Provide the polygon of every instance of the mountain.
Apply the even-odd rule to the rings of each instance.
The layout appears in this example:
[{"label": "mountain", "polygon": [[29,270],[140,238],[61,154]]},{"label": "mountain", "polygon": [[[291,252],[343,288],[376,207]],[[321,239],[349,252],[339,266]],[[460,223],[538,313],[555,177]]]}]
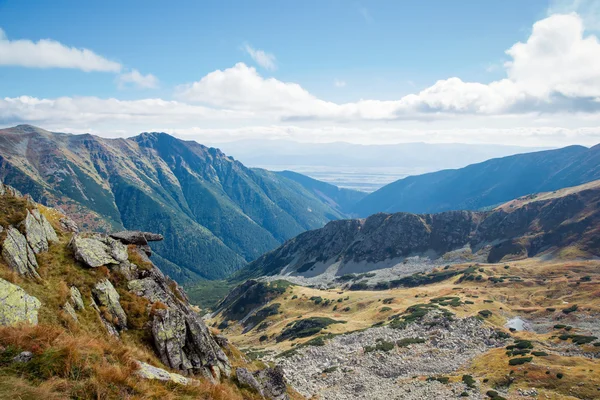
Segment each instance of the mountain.
[{"label": "mountain", "polygon": [[326,183],[292,171],[281,171],[275,173],[279,175],[297,182],[312,193],[318,198],[341,213],[347,213],[353,206],[367,195],[367,193],[349,189],[339,188],[337,186]]},{"label": "mountain", "polygon": [[183,290],[154,265],[146,243],[164,239],[154,233],[129,231],[111,235],[79,232],[75,223],[57,210],[34,203],[13,188],[0,184],[0,360],[0,398],[41,399],[55,400],[71,398],[86,399],[193,399],[237,400],[248,399],[290,400],[302,398],[286,386],[281,370],[276,368],[259,368],[249,363],[227,339],[209,330],[194,306],[190,304]]},{"label": "mountain", "polygon": [[[552,192],[532,195],[517,199],[486,212],[460,211],[449,211],[437,214],[379,213],[363,219],[332,221],[322,228],[300,234],[277,249],[264,255],[233,275],[239,279],[278,275],[287,279],[297,277],[300,283],[334,280],[346,274],[363,273],[392,268],[398,273],[429,269],[437,263],[463,262],[467,260],[489,263],[540,256],[553,257],[565,251],[587,257],[600,257],[600,181]],[[375,280],[382,277],[372,274]]]},{"label": "mountain", "polygon": [[265,168],[271,170],[292,170],[340,187],[355,189],[368,192],[372,192],[391,182],[408,176],[452,168],[459,168],[493,158],[534,151],[544,149],[527,147],[500,145],[447,143],[412,143],[373,145],[366,145],[341,142],[327,143],[302,143],[285,140],[244,140],[231,142],[210,144],[223,150],[248,166]]},{"label": "mountain", "polygon": [[600,145],[589,148],[581,146],[570,146],[564,148],[516,155],[490,160],[458,169],[441,171],[405,178],[387,185],[361,200],[353,209],[354,213],[360,216],[366,216],[379,212],[394,212],[433,213],[451,210],[476,210],[497,205],[523,195],[574,186],[600,178]]},{"label": "mountain", "polygon": [[0,130],[0,180],[28,194],[41,203],[62,208],[84,229],[119,230],[123,228],[156,232],[165,236],[165,240],[154,245],[156,263],[169,275],[181,282],[202,278],[213,279],[225,277],[258,256],[305,230],[317,228],[344,215],[340,207],[334,207],[297,182],[282,175],[259,169],[250,169],[215,148],[209,148],[192,141],[183,141],[164,133],[143,133],[130,139],[107,139],[88,134],[78,135],[50,132],[28,125]]}]

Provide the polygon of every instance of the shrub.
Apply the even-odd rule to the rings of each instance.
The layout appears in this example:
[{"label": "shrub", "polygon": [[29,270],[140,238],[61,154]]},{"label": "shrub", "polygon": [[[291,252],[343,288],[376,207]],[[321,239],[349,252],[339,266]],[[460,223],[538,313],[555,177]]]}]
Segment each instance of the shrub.
[{"label": "shrub", "polygon": [[449,382],[449,378],[447,377],[429,377],[428,376],[427,381],[437,381],[443,384],[447,384]]},{"label": "shrub", "polygon": [[325,374],[333,372],[337,370],[339,368],[336,366],[331,366],[333,367],[329,367],[323,370],[322,373],[326,373]]},{"label": "shrub", "polygon": [[578,305],[576,304],[569,307],[562,310],[562,311],[564,314],[568,314],[574,312],[578,310]]},{"label": "shrub", "polygon": [[509,365],[513,366],[516,365],[521,365],[532,361],[533,358],[531,357],[523,357],[519,358],[514,358],[509,360]]},{"label": "shrub", "polygon": [[478,314],[485,318],[487,318],[492,315],[492,312],[488,310],[482,310],[478,312]]},{"label": "shrub", "polygon": [[546,308],[546,311],[552,312],[556,311],[556,308],[548,307],[550,308]]},{"label": "shrub", "polygon": [[462,382],[463,382],[470,388],[475,388],[476,386],[475,384],[476,382],[471,375],[463,375],[462,378]]},{"label": "shrub", "polygon": [[538,357],[547,356],[548,356],[548,353],[541,351],[533,351],[531,354]]},{"label": "shrub", "polygon": [[259,339],[260,342],[264,342],[264,341],[268,340],[268,336],[266,335],[262,335]]},{"label": "shrub", "polygon": [[383,307],[378,311],[383,312],[391,311],[393,309],[389,307]]},{"label": "shrub", "polygon": [[382,300],[383,304],[391,304],[393,302],[394,298],[386,298]]}]

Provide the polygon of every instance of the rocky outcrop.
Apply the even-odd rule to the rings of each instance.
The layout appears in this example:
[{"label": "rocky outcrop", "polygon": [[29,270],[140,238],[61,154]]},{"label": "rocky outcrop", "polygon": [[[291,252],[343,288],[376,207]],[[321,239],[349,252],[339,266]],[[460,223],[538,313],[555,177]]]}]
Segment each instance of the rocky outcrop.
[{"label": "rocky outcrop", "polygon": [[40,277],[37,271],[38,265],[34,251],[27,241],[26,237],[18,230],[11,226],[6,229],[6,237],[2,245],[2,257],[11,269],[15,271],[21,275],[33,278],[40,278]]},{"label": "rocky outcrop", "polygon": [[38,322],[38,310],[41,305],[40,301],[36,298],[27,294],[22,288],[0,278],[0,326],[8,326],[24,322],[36,325]]},{"label": "rocky outcrop", "polygon": [[58,237],[54,229],[45,217],[40,213],[38,209],[27,210],[27,215],[23,223],[26,234],[26,238],[34,253],[38,254],[42,252],[48,251],[49,243],[58,241]]},{"label": "rocky outcrop", "polygon": [[75,286],[71,286],[70,289],[70,301],[72,304],[74,309],[79,311],[84,309],[85,308],[82,296],[79,290]]},{"label": "rocky outcrop", "polygon": [[248,386],[254,389],[264,398],[271,400],[288,400],[287,388],[283,373],[283,370],[279,365],[274,368],[267,368],[253,373],[244,368],[237,368],[235,373],[240,384]]},{"label": "rocky outcrop", "polygon": [[110,235],[113,239],[119,240],[122,243],[127,245],[131,244],[136,245],[149,257],[152,253],[152,252],[148,242],[155,241],[161,241],[164,239],[162,235],[149,232],[135,231],[120,231],[122,232],[117,232]]},{"label": "rocky outcrop", "polygon": [[75,234],[70,242],[70,246],[73,250],[76,259],[89,267],[94,268],[106,265],[115,265],[128,260],[127,247],[120,242],[105,235],[95,234],[91,235]]},{"label": "rocky outcrop", "polygon": [[186,385],[192,383],[192,380],[181,375],[169,372],[165,370],[151,365],[143,362],[137,361],[138,368],[135,373],[142,378],[152,380],[158,380],[168,382],[172,382],[177,384]]},{"label": "rocky outcrop", "polygon": [[92,290],[92,294],[96,303],[101,307],[104,307],[111,318],[104,317],[118,329],[116,330],[123,330],[127,328],[127,316],[120,303],[120,296],[112,284],[108,279],[104,279],[96,284]]}]

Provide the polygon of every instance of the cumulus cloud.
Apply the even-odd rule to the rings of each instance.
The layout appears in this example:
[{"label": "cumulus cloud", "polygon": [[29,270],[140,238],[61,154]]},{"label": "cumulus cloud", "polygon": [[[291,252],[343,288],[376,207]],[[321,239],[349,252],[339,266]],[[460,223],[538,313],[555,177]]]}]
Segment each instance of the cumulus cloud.
[{"label": "cumulus cloud", "polygon": [[122,89],[128,86],[132,85],[138,88],[145,88],[145,89],[158,87],[158,79],[154,75],[150,74],[143,75],[137,69],[132,69],[131,71],[120,74],[117,78],[118,87]]},{"label": "cumulus cloud", "polygon": [[266,69],[272,71],[276,69],[276,59],[274,55],[259,49],[255,49],[248,44],[244,44],[244,49],[257,64]]},{"label": "cumulus cloud", "polygon": [[69,47],[50,39],[42,39],[37,42],[29,40],[9,40],[3,30],[0,27],[0,65],[11,66],[19,66],[33,68],[66,68],[79,69],[88,72],[92,71],[115,72],[119,72],[122,68],[119,63],[109,60],[99,55],[88,49],[82,48]]}]

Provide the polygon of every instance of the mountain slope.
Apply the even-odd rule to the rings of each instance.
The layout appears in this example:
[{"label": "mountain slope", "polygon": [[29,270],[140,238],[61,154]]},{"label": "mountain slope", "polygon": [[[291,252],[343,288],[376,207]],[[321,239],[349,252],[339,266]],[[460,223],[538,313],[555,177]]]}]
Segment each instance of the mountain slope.
[{"label": "mountain slope", "polygon": [[280,171],[277,174],[295,181],[302,185],[305,188],[313,193],[319,198],[342,213],[347,213],[359,201],[365,197],[368,193],[341,188],[309,177],[292,171]]},{"label": "mountain slope", "polygon": [[550,257],[567,253],[596,257],[600,255],[599,229],[600,225],[600,180],[583,185],[554,192],[528,196],[509,202],[489,212],[451,211],[435,214],[420,214],[403,213],[389,214],[379,213],[365,219],[332,221],[323,228],[301,234],[277,249],[266,254],[236,273],[235,278],[245,279],[269,275],[281,275],[303,277],[327,276],[331,279],[350,273],[363,272],[393,267],[408,268],[407,261],[412,257],[450,262],[454,259],[461,261],[469,260],[494,263],[510,259],[518,259],[537,256],[543,253]]},{"label": "mountain slope", "polygon": [[405,178],[390,184],[362,199],[352,210],[358,215],[366,216],[379,212],[396,212],[400,211],[420,213],[432,213],[460,209],[475,210],[496,205],[514,198],[528,194],[559,189],[565,187],[577,185],[600,178],[600,147],[587,148],[580,146],[571,146],[561,149],[522,154],[496,159],[454,170],[447,170]]},{"label": "mountain slope", "polygon": [[122,228],[151,231],[163,234],[168,239],[153,246],[158,256],[155,261],[167,273],[179,281],[195,280],[200,277],[211,279],[227,276],[251,260],[305,230],[320,227],[330,220],[342,217],[341,213],[295,182],[270,172],[250,169],[214,148],[209,148],[192,141],[183,141],[163,133],[145,133],[129,139],[107,139],[87,134],[77,135],[50,132],[26,125],[0,130],[0,180],[30,194],[37,201],[62,208],[84,228],[108,231]]}]

